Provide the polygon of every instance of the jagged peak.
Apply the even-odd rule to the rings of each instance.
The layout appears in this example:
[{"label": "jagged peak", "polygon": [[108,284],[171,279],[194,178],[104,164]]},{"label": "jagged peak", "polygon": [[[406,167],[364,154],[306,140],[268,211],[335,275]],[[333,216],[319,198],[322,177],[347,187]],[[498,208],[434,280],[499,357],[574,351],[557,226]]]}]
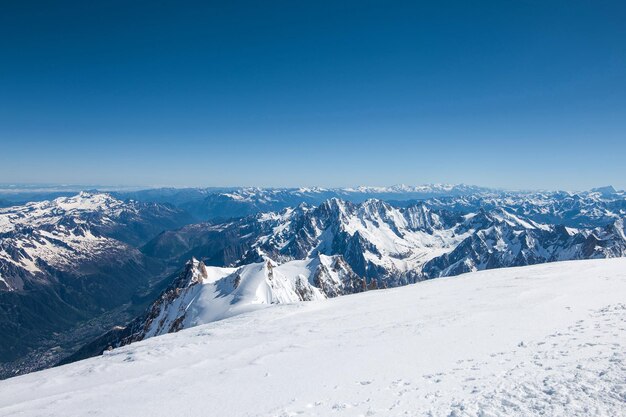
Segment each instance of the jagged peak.
[{"label": "jagged peak", "polygon": [[263,255],[263,260],[264,266],[266,269],[270,269],[275,268],[280,264],[268,256],[267,255]]},{"label": "jagged peak", "polygon": [[206,266],[203,261],[199,260],[193,256],[189,261],[186,262],[186,267],[184,273],[185,279],[184,286],[193,285],[197,283],[201,283],[208,278],[208,272]]},{"label": "jagged peak", "polygon": [[510,226],[518,226],[529,229],[537,228],[534,225],[527,221],[522,219],[521,218],[502,207],[498,207],[490,210],[490,216],[496,221],[500,223],[505,223]]},{"label": "jagged peak", "polygon": [[387,210],[392,210],[393,208],[392,206],[385,201],[377,198],[369,198],[361,203],[358,207],[365,209],[372,208],[378,210],[382,209]]},{"label": "jagged peak", "polygon": [[296,206],[294,210],[298,211],[305,212],[312,210],[314,207],[310,204],[306,202],[301,202]]},{"label": "jagged peak", "polygon": [[626,241],[626,225],[623,218],[619,217],[618,217],[611,223],[605,228],[609,234],[610,233],[617,234],[617,236]]},{"label": "jagged peak", "polygon": [[326,200],[319,205],[318,209],[324,211],[335,214],[339,217],[344,217],[354,210],[354,204],[336,197],[331,198]]}]

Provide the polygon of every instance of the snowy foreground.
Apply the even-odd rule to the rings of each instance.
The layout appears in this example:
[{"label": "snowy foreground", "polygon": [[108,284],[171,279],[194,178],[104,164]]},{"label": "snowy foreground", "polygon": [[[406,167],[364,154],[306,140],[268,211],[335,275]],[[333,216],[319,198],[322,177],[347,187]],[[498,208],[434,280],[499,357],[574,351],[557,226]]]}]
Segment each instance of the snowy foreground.
[{"label": "snowy foreground", "polygon": [[373,291],[334,299],[274,306],[119,348],[97,358],[0,382],[0,415],[5,416],[293,416],[613,416],[626,415],[626,259],[617,259],[567,262],[479,272],[388,290]]}]

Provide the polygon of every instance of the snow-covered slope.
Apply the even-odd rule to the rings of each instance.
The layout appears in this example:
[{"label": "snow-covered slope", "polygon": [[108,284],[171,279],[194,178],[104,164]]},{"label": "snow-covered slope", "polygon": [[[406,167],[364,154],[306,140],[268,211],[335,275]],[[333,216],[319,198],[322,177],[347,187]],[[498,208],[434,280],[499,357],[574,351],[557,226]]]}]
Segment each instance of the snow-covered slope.
[{"label": "snow-covered slope", "polygon": [[131,258],[139,258],[141,254],[132,246],[152,237],[164,229],[184,225],[189,219],[182,212],[169,206],[118,200],[107,194],[82,192],[75,196],[58,198],[50,201],[34,202],[19,206],[0,208],[0,278],[0,290],[22,290],[27,281],[37,281],[43,283],[50,278],[50,270],[73,273],[80,269],[83,263],[93,261],[98,262],[102,259],[112,266]]},{"label": "snow-covered slope", "polygon": [[142,338],[151,337],[245,313],[260,307],[272,304],[308,301],[325,298],[321,292],[310,284],[309,278],[312,274],[308,261],[297,261],[279,266],[269,260],[239,268],[213,268],[216,272],[210,278],[206,265],[194,259],[187,266],[184,279],[173,292],[168,290],[151,308],[150,320],[146,321]]},{"label": "snow-covered slope", "polygon": [[120,346],[157,336],[242,314],[272,305],[325,299],[348,293],[354,293],[366,290],[366,281],[355,274],[340,256],[319,255],[314,258],[293,261],[278,265],[270,259],[236,268],[206,267],[202,261],[191,259],[178,277],[143,314],[124,327],[118,326],[92,342],[63,362],[68,362],[99,354],[107,348]]},{"label": "snow-covered slope", "polygon": [[74,416],[97,415],[136,416],[210,415],[221,416],[405,416],[617,416],[626,414],[626,258],[558,263],[479,272],[399,288],[311,302],[279,305],[106,352],[103,356],[15,378],[0,382],[0,416]]}]

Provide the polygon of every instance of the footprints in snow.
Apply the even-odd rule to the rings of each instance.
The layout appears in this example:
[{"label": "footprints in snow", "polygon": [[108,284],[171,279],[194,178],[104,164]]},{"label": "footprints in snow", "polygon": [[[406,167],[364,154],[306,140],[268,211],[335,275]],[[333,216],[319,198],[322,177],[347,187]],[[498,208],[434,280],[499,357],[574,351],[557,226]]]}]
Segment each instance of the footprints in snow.
[{"label": "footprints in snow", "polygon": [[[490,354],[487,362],[470,359],[458,359],[449,373],[442,372],[418,375],[413,379],[398,379],[387,381],[380,379],[363,379],[355,381],[352,386],[335,385],[329,397],[297,406],[296,402],[273,416],[328,416],[423,415],[450,417],[492,417],[510,415],[560,415],[577,416],[600,415],[626,415],[626,317],[626,304],[618,304],[592,312],[587,320],[580,320],[565,329],[553,333],[538,341],[522,341],[513,349]],[[488,370],[500,370],[504,364],[504,372],[497,374]]]}]

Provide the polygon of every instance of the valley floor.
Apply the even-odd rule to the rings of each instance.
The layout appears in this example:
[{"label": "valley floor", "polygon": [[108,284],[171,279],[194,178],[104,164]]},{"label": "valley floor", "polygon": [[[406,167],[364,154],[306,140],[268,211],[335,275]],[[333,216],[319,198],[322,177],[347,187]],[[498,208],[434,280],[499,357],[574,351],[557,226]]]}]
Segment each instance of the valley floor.
[{"label": "valley floor", "polygon": [[0,415],[5,416],[276,416],[569,416],[626,416],[626,259],[617,259],[567,262],[479,272],[451,278],[443,278],[401,288],[368,292],[329,300],[275,306],[116,349],[100,357],[0,382]]}]

